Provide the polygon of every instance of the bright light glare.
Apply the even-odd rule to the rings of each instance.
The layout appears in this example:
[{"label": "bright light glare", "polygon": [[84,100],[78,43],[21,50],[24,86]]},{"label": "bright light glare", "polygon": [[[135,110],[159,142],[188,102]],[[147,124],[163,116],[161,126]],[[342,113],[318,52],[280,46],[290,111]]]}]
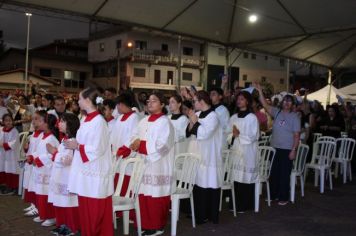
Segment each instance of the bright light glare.
[{"label": "bright light glare", "polygon": [[32,13],[25,13],[27,17],[28,16],[32,16]]},{"label": "bright light glare", "polygon": [[132,42],[128,42],[127,46],[130,48],[133,46]]},{"label": "bright light glare", "polygon": [[248,18],[250,23],[255,23],[258,19],[257,15],[253,14],[248,17],[250,18]]}]

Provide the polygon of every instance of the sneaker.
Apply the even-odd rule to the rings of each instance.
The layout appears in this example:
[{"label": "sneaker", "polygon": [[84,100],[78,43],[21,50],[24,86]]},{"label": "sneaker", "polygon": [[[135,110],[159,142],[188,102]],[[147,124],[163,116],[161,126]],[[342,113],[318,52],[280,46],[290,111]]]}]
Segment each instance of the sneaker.
[{"label": "sneaker", "polygon": [[62,225],[58,227],[57,227],[54,229],[50,231],[50,233],[55,235],[59,235],[59,232],[62,230],[63,226]]},{"label": "sneaker", "polygon": [[47,227],[55,225],[56,221],[55,219],[48,219],[44,221],[41,225],[42,226]]},{"label": "sneaker", "polygon": [[160,235],[164,233],[164,230],[162,228],[161,230],[157,230],[155,235]]},{"label": "sneaker", "polygon": [[38,216],[34,218],[33,221],[39,223],[44,221]]},{"label": "sneaker", "polygon": [[278,205],[283,206],[287,205],[288,203],[288,201],[280,201],[279,200]]},{"label": "sneaker", "polygon": [[59,232],[59,235],[67,236],[76,235],[70,230],[72,229],[70,229],[65,225],[61,225],[63,226]]},{"label": "sneaker", "polygon": [[37,208],[35,208],[23,214],[26,216],[37,216],[38,214],[38,212]]},{"label": "sneaker", "polygon": [[25,212],[27,212],[33,210],[35,207],[35,205],[31,203],[32,204],[28,207],[22,210]]},{"label": "sneaker", "polygon": [[142,234],[142,236],[155,236],[157,232],[157,230],[144,230]]}]

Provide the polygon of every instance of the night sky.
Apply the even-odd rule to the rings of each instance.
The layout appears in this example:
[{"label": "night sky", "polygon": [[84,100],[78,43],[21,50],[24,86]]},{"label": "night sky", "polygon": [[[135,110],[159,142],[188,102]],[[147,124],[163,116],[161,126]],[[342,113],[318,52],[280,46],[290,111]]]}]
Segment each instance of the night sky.
[{"label": "night sky", "polygon": [[[70,20],[65,20],[35,15],[32,15],[31,19],[30,48],[37,47],[51,42],[55,39],[84,38],[88,38],[88,29],[89,27],[87,23],[78,22]],[[27,18],[24,13],[21,13],[0,9],[0,28],[3,32],[3,38],[7,47],[26,48],[27,21]]]}]

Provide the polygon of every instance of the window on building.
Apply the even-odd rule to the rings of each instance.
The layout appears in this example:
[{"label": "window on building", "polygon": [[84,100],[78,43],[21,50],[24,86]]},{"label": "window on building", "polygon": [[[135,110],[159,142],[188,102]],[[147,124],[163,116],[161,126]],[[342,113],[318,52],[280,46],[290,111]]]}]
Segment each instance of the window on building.
[{"label": "window on building", "polygon": [[135,43],[135,48],[139,50],[146,50],[147,48],[147,42],[145,41],[136,40]]},{"label": "window on building", "polygon": [[247,75],[245,74],[243,74],[243,81],[246,81],[247,79]]},{"label": "window on building", "polygon": [[120,40],[116,40],[116,49],[120,49],[122,45],[122,41]]},{"label": "window on building", "polygon": [[145,74],[146,70],[143,68],[134,68],[134,77],[146,77]]},{"label": "window on building", "polygon": [[280,66],[283,67],[285,66],[285,60],[282,58],[280,58]]},{"label": "window on building", "polygon": [[168,51],[168,44],[162,44],[161,46],[161,50],[164,51]]},{"label": "window on building", "polygon": [[280,84],[284,84],[284,79],[282,77],[280,80]]},{"label": "window on building", "polygon": [[167,84],[173,84],[173,73],[174,75],[173,71],[167,71]]},{"label": "window on building", "polygon": [[264,76],[261,77],[261,82],[266,82],[267,80],[268,79]]},{"label": "window on building", "polygon": [[99,49],[102,53],[105,49],[105,44],[104,43],[100,43],[99,45]]},{"label": "window on building", "polygon": [[72,71],[64,71],[64,78],[65,80],[69,80],[74,78],[74,72]]},{"label": "window on building", "polygon": [[243,55],[244,58],[248,59],[249,55],[249,53],[248,52],[244,52]]},{"label": "window on building", "polygon": [[41,68],[40,69],[40,76],[47,77],[52,77],[52,70],[51,69]]},{"label": "window on building", "polygon": [[183,55],[192,56],[193,56],[193,48],[189,47],[183,47]]},{"label": "window on building", "polygon": [[192,81],[193,77],[193,74],[188,72],[183,72],[182,75],[182,79],[186,81]]},{"label": "window on building", "polygon": [[256,60],[256,54],[251,54],[251,58],[252,60]]}]

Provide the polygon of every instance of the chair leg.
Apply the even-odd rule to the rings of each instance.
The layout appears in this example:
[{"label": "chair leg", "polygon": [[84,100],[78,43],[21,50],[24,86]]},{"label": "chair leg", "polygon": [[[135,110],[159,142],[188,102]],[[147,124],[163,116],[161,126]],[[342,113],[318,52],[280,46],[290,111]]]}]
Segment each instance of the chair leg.
[{"label": "chair leg", "polygon": [[301,191],[301,196],[304,197],[304,178],[302,174],[300,177]]},{"label": "chair leg", "polygon": [[347,163],[345,160],[342,164],[343,170],[343,183],[345,184],[347,180]]},{"label": "chair leg", "polygon": [[172,204],[171,209],[172,209],[171,214],[171,235],[175,236],[176,235],[177,223],[178,219],[177,218],[177,211],[179,210],[178,207],[178,203],[179,199],[177,197],[173,196],[172,195],[172,199],[171,204]]},{"label": "chair leg", "polygon": [[325,173],[325,169],[320,169],[320,193],[324,193],[324,187]]},{"label": "chair leg", "polygon": [[236,217],[236,206],[235,197],[234,184],[232,183],[231,191],[232,195],[233,210],[234,217]]},{"label": "chair leg", "polygon": [[192,223],[194,229],[196,227],[195,216],[195,212],[194,203],[193,194],[191,194],[190,199],[191,209],[192,219]]},{"label": "chair leg", "polygon": [[318,185],[319,174],[319,170],[315,169],[314,173],[315,171],[314,180],[314,186],[317,187]]},{"label": "chair leg", "polygon": [[222,209],[222,200],[223,194],[223,190],[221,190],[220,193],[220,197],[219,210],[220,212]]},{"label": "chair leg", "polygon": [[269,181],[267,179],[266,183],[266,187],[268,202],[268,203],[269,208],[271,206],[270,191]]},{"label": "chair leg", "polygon": [[115,231],[117,228],[117,220],[116,213],[117,212],[113,211],[113,221]]},{"label": "chair leg", "polygon": [[259,199],[260,195],[259,197],[260,182],[256,182],[258,183],[255,183],[255,212],[259,212]]},{"label": "chair leg", "polygon": [[136,218],[137,228],[138,236],[141,236],[142,234],[141,223],[141,219],[140,208],[138,199],[137,197],[135,204],[135,210]]},{"label": "chair leg", "polygon": [[128,235],[129,233],[129,211],[123,211],[123,225],[124,235]]},{"label": "chair leg", "polygon": [[349,160],[348,165],[348,167],[349,171],[348,169],[349,175],[349,180],[352,181],[352,170],[351,163]]},{"label": "chair leg", "polygon": [[328,169],[329,175],[329,185],[331,191],[333,189],[332,176],[331,169]]},{"label": "chair leg", "polygon": [[[335,170],[334,175],[335,173],[334,177],[335,175],[335,179],[337,179],[339,174],[338,173],[339,167],[339,163],[337,162],[335,162]],[[342,173],[342,170],[341,171]]]},{"label": "chair leg", "polygon": [[25,168],[23,167],[21,168],[20,169],[19,178],[18,191],[18,195],[22,195],[23,187],[23,182],[24,172]]},{"label": "chair leg", "polygon": [[294,203],[295,197],[295,189],[296,177],[295,173],[291,173],[290,180],[290,199],[292,203]]}]

